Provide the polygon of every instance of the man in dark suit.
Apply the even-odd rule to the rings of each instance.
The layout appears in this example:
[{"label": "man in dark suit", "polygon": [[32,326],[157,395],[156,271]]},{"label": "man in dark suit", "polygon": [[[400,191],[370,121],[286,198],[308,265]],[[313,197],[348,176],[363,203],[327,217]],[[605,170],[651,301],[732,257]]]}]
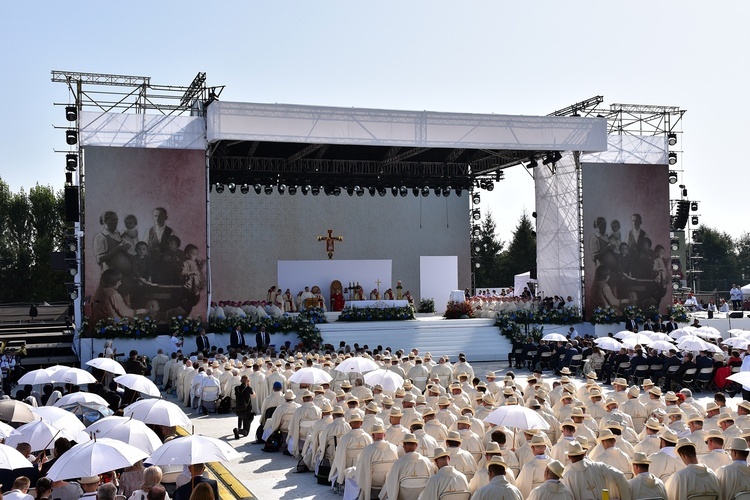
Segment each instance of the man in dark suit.
[{"label": "man in dark suit", "polygon": [[678,324],[674,321],[674,317],[670,316],[668,321],[663,324],[663,332],[668,334],[677,329],[678,329]]},{"label": "man in dark suit", "polygon": [[259,331],[256,334],[256,346],[259,353],[263,352],[267,349],[270,344],[270,334],[266,330],[266,326],[261,326]]},{"label": "man in dark suit", "polygon": [[625,327],[627,331],[633,332],[637,332],[637,323],[634,317],[632,315],[626,319],[625,322]]},{"label": "man in dark suit", "polygon": [[200,352],[206,353],[210,351],[210,342],[206,334],[206,329],[201,329],[196,339],[197,351]]},{"label": "man in dark suit", "polygon": [[231,347],[239,351],[243,351],[246,350],[246,343],[245,338],[240,325],[237,325],[233,331],[230,336],[230,347]]},{"label": "man in dark suit", "polygon": [[200,463],[198,464],[193,464],[188,466],[191,476],[190,481],[176,489],[173,498],[175,500],[189,500],[189,499],[194,488],[201,483],[207,483],[212,488],[215,499],[219,499],[217,481],[203,477],[203,473],[205,469],[205,464]]}]

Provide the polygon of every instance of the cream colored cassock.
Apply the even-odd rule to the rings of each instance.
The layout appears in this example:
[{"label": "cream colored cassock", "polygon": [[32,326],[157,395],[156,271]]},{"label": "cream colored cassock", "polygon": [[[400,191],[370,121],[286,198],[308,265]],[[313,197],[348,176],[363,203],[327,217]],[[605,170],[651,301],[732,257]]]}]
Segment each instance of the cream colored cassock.
[{"label": "cream colored cassock", "polygon": [[721,467],[732,463],[732,460],[729,454],[721,449],[719,450],[713,450],[703,455],[698,455],[698,462],[705,465],[715,472]]},{"label": "cream colored cassock", "polygon": [[310,434],[306,440],[301,453],[305,464],[311,470],[315,470],[315,458],[318,454],[319,436],[327,425],[333,422],[332,416],[328,415],[315,422],[310,430]]},{"label": "cream colored cassock", "polygon": [[336,480],[339,484],[343,484],[345,480],[344,471],[349,467],[353,466],[355,461],[350,458],[353,454],[353,450],[363,450],[367,445],[372,444],[372,438],[360,428],[350,431],[342,436],[338,441],[328,480],[331,481]]},{"label": "cream colored cassock", "polygon": [[465,476],[450,465],[447,465],[438,470],[436,474],[429,479],[422,493],[419,495],[418,500],[433,500],[438,499],[444,494],[448,492],[469,492],[469,487]]},{"label": "cream colored cassock", "polygon": [[674,473],[666,482],[665,486],[670,500],[680,500],[687,499],[688,495],[701,494],[716,494],[718,499],[722,499],[721,492],[716,474],[709,468],[703,464],[691,464],[681,470]]},{"label": "cream colored cassock", "polygon": [[648,457],[651,462],[649,469],[650,472],[661,479],[666,483],[667,479],[676,472],[685,468],[685,464],[680,458],[675,455],[674,447],[666,447]]},{"label": "cream colored cassock", "polygon": [[434,474],[434,466],[430,460],[417,452],[411,452],[396,460],[387,475],[385,485],[380,494],[380,500],[397,500],[404,497],[400,492],[400,484],[403,479],[409,477],[421,477],[426,479]]},{"label": "cream colored cassock", "polygon": [[533,490],[526,500],[576,500],[569,488],[560,481],[553,480],[549,480]]},{"label": "cream colored cassock", "polygon": [[264,400],[269,394],[265,376],[259,370],[249,375],[250,386],[251,386],[256,397],[252,399],[253,410],[256,414],[260,414],[261,409],[261,405]]},{"label": "cream colored cassock", "polygon": [[566,466],[562,481],[572,492],[576,500],[600,500],[602,489],[608,489],[610,493],[610,500],[631,500],[631,495],[629,485],[622,472],[603,463],[597,462],[585,458],[580,461]]},{"label": "cream colored cassock", "polygon": [[398,458],[398,451],[396,446],[384,440],[372,443],[364,448],[357,459],[356,466],[356,481],[361,491],[359,498],[361,500],[371,500],[372,474],[372,464],[378,462],[394,463]]},{"label": "cream colored cassock", "polygon": [[303,403],[296,409],[289,426],[288,440],[290,453],[296,457],[300,457],[300,442],[305,441],[308,437],[307,435],[315,422],[319,421],[322,413],[319,407],[315,406],[313,401]]},{"label": "cream colored cassock", "polygon": [[632,499],[661,498],[667,499],[667,494],[664,482],[649,472],[644,472],[629,480]]},{"label": "cream colored cassock", "polygon": [[732,500],[737,493],[745,491],[750,491],[750,465],[744,461],[735,461],[726,466],[720,467],[716,473],[719,484],[722,491],[722,498],[728,500]]},{"label": "cream colored cassock", "polygon": [[538,455],[522,466],[519,474],[516,480],[516,485],[525,498],[530,494],[533,489],[545,482],[544,473],[547,465],[551,460],[550,456],[542,455]]},{"label": "cream colored cassock", "polygon": [[521,494],[520,490],[508,482],[505,476],[494,476],[487,485],[479,489],[471,496],[472,500],[524,500],[524,498]]},{"label": "cream colored cassock", "polygon": [[317,467],[324,458],[328,458],[332,465],[335,453],[334,443],[338,442],[342,436],[351,431],[350,425],[342,418],[335,418],[329,425],[325,426],[319,435],[317,446],[317,453],[314,458],[317,474]]}]

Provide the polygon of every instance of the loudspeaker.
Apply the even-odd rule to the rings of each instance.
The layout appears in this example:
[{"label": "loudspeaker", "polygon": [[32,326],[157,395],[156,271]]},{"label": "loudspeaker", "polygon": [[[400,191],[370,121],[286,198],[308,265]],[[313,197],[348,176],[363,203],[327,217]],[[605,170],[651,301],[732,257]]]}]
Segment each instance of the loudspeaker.
[{"label": "loudspeaker", "polygon": [[742,318],[743,316],[743,312],[739,311],[733,311],[735,312],[730,312],[728,315],[729,318]]},{"label": "loudspeaker", "polygon": [[76,186],[65,186],[65,218],[66,222],[79,222],[79,188]]}]

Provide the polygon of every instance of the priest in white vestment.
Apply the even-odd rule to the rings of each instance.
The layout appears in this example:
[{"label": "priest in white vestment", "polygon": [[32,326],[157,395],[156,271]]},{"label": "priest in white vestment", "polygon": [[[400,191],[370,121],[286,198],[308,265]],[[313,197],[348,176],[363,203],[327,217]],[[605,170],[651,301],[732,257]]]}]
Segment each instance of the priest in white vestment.
[{"label": "priest in white vestment", "polygon": [[546,453],[546,442],[542,434],[535,434],[529,443],[533,454],[533,458],[521,467],[516,483],[524,498],[528,496],[534,488],[544,483],[544,471],[551,458]]},{"label": "priest in white vestment", "polygon": [[473,493],[471,498],[474,500],[524,500],[520,490],[511,484],[506,477],[507,466],[502,460],[501,456],[497,455],[492,458],[488,465],[489,483],[480,488]]},{"label": "priest in white vestment", "polygon": [[359,453],[368,445],[372,443],[372,439],[361,427],[363,420],[363,416],[362,412],[357,410],[349,419],[349,423],[351,430],[342,436],[337,445],[328,480],[337,482],[342,485],[345,480],[345,470],[349,467],[353,466]]},{"label": "priest in white vestment", "polygon": [[301,450],[305,442],[308,438],[308,434],[314,423],[320,419],[322,413],[320,408],[315,405],[312,401],[314,394],[309,391],[302,392],[302,403],[295,411],[289,426],[288,439],[288,451],[294,456],[299,458]]},{"label": "priest in white vestment", "polygon": [[[385,435],[385,429],[381,424],[377,424],[372,430],[372,436],[373,442],[364,448],[357,459],[356,464],[356,481],[361,491],[358,498],[361,500],[370,500],[378,497],[372,497],[371,495],[373,488],[378,495],[384,484],[385,475],[378,484],[373,484],[372,468],[374,463],[385,464],[393,464],[398,458],[398,451],[397,447],[384,439]],[[391,468],[388,465],[384,467]]]},{"label": "priest in white vestment", "polygon": [[732,463],[719,468],[716,472],[718,482],[722,492],[722,498],[727,499],[733,499],[737,493],[750,491],[750,465],[747,461],[750,450],[744,438],[733,438],[729,446],[729,450],[732,458]]},{"label": "priest in white vestment", "polygon": [[556,460],[551,460],[547,465],[545,472],[545,482],[541,485],[535,488],[527,498],[527,500],[575,500],[572,492],[565,484],[560,481],[564,474],[564,468],[563,464]]},{"label": "priest in white vestment", "polygon": [[694,444],[682,437],[674,448],[686,466],[673,474],[666,482],[665,486],[670,500],[686,499],[691,495],[715,495],[719,500],[723,498],[716,474],[710,468],[703,464],[699,464]]},{"label": "priest in white vestment", "polygon": [[402,481],[406,478],[411,478],[416,481],[422,481],[426,484],[427,480],[435,473],[435,466],[428,458],[423,456],[417,451],[419,443],[414,434],[406,434],[403,440],[402,445],[404,451],[404,455],[395,461],[386,477],[386,483],[380,494],[380,500],[416,500],[419,493],[411,489],[408,491],[402,488]]},{"label": "priest in white vestment", "polygon": [[633,478],[628,481],[630,488],[632,499],[644,499],[646,498],[667,500],[667,495],[665,485],[660,479],[649,472],[649,467],[651,463],[646,454],[642,452],[636,452],[632,460]]},{"label": "priest in white vestment", "polygon": [[301,452],[305,465],[311,470],[315,470],[315,458],[318,454],[319,436],[327,425],[333,422],[332,411],[332,406],[326,399],[320,407],[321,411],[321,418],[314,423],[305,442]]},{"label": "priest in white vestment", "polygon": [[620,471],[600,462],[595,462],[585,457],[585,452],[580,443],[576,442],[570,446],[568,453],[570,463],[565,469],[562,481],[571,491],[576,500],[600,500],[603,489],[608,489],[610,493],[610,499],[631,500],[630,488],[624,474]]},{"label": "priest in white vestment", "polygon": [[450,454],[444,449],[439,447],[435,449],[435,453],[433,460],[438,470],[436,474],[429,478],[422,493],[419,495],[418,500],[433,500],[438,499],[446,493],[463,492],[469,493],[469,486],[465,476],[450,465]]}]

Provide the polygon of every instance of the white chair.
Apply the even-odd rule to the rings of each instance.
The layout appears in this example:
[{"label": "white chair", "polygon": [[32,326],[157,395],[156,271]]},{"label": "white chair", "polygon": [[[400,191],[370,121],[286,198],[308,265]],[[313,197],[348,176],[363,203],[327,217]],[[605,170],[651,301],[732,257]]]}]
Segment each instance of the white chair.
[{"label": "white chair", "polygon": [[452,491],[450,492],[445,492],[441,494],[438,498],[438,500],[469,500],[472,494],[468,491]]},{"label": "white chair", "polygon": [[687,496],[687,500],[718,500],[718,495],[714,494],[693,494]]},{"label": "white chair", "polygon": [[409,476],[401,479],[399,483],[399,497],[405,500],[417,500],[427,484],[429,477],[427,476]]},{"label": "white chair", "polygon": [[393,464],[393,461],[377,461],[371,463],[371,493],[370,498],[378,498],[380,491],[384,485],[386,480],[386,476]]},{"label": "white chair", "polygon": [[216,386],[206,386],[202,388],[201,393],[200,401],[202,406],[209,412],[216,412],[217,408],[217,402],[220,397],[220,387]]},{"label": "white chair", "polygon": [[750,491],[744,491],[736,494],[731,500],[750,500]]}]

